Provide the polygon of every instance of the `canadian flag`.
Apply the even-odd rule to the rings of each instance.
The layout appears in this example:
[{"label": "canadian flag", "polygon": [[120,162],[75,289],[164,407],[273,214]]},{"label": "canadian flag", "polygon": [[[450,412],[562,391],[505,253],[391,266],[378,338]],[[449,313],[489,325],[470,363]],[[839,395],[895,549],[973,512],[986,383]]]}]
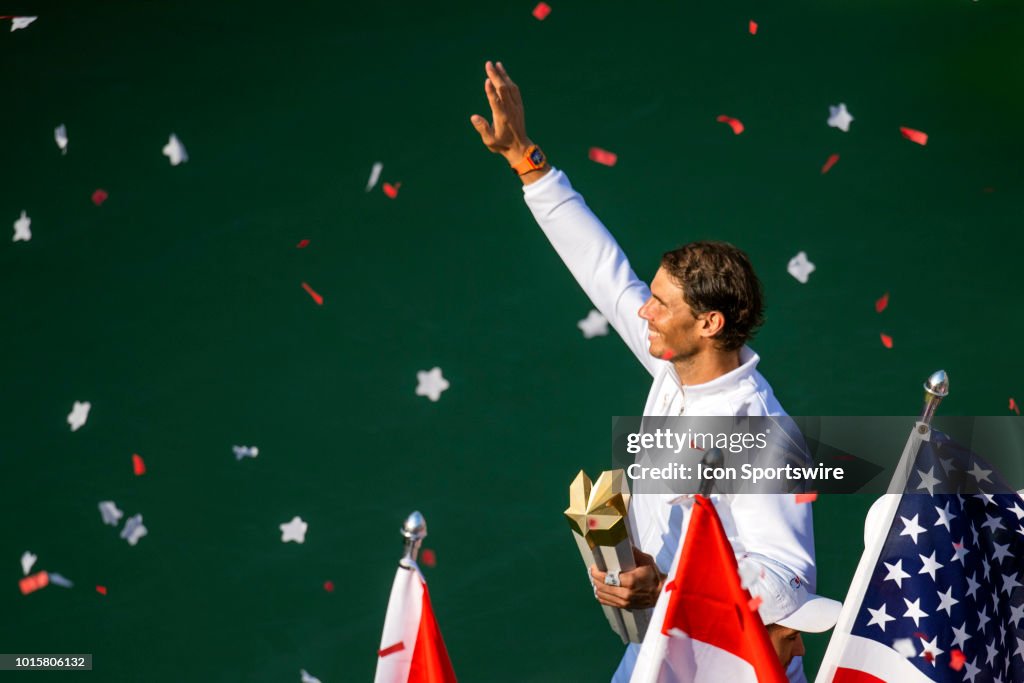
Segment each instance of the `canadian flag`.
[{"label": "canadian flag", "polygon": [[783,683],[788,681],[749,593],[742,587],[734,550],[728,539],[712,502],[703,496],[696,496],[684,541],[676,557],[674,573],[659,597],[631,679],[631,683]]},{"label": "canadian flag", "polygon": [[428,590],[423,577],[415,563],[403,558],[396,573],[390,597],[378,656],[375,683],[455,683],[456,678],[431,606]]}]

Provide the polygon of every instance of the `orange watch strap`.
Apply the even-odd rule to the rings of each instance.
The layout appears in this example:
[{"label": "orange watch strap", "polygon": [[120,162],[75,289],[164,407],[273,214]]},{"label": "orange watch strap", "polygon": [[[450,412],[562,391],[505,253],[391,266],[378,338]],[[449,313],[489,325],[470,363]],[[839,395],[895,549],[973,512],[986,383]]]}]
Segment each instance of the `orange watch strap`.
[{"label": "orange watch strap", "polygon": [[[543,168],[546,161],[546,157],[537,145],[531,145],[526,151],[522,159],[511,167],[514,172],[518,175],[522,175],[531,171]],[[535,152],[540,152],[541,160],[539,164],[533,162],[533,157]]]}]

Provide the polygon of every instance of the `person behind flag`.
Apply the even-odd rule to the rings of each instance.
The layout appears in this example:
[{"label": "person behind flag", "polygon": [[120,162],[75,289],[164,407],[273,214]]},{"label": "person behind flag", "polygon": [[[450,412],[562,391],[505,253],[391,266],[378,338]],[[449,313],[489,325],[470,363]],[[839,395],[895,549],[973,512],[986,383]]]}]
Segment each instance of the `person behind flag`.
[{"label": "person behind flag", "polygon": [[[650,287],[636,276],[620,246],[571,185],[563,172],[551,167],[542,151],[526,134],[524,108],[519,90],[501,63],[485,63],[485,93],[491,107],[493,124],[475,114],[470,119],[487,149],[504,157],[523,183],[525,200],[542,230],[598,310],[603,314],[654,380],[644,410],[644,416],[781,416],[786,414],[765,378],[756,370],[760,357],[746,345],[763,320],[762,288],[747,255],[733,245],[720,242],[694,242],[665,254]],[[591,573],[599,582],[594,593],[603,604],[640,610],[654,605],[681,539],[682,520],[677,507],[666,504],[673,495],[651,494],[632,496],[630,525],[637,546],[637,568],[614,578]],[[787,566],[813,589],[815,570],[811,505],[797,503],[792,495],[733,495],[728,533],[736,549],[759,552]],[[630,643],[613,680],[628,681],[639,647]],[[792,675],[803,679],[799,656],[790,667]]]}]

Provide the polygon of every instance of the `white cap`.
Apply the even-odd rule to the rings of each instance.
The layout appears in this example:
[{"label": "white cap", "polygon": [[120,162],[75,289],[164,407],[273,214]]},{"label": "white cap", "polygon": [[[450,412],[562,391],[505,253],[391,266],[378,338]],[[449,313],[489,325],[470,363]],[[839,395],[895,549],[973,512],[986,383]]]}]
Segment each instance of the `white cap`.
[{"label": "white cap", "polygon": [[808,591],[804,581],[786,566],[760,554],[744,553],[739,559],[740,575],[746,588],[752,597],[761,599],[758,611],[764,625],[775,624],[802,632],[817,633],[829,630],[836,624],[842,607],[841,602],[813,594]]}]

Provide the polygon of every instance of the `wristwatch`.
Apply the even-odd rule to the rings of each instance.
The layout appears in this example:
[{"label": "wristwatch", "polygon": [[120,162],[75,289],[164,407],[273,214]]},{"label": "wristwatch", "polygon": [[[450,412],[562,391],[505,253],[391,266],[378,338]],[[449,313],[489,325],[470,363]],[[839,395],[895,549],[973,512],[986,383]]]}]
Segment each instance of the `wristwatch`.
[{"label": "wristwatch", "polygon": [[513,172],[520,176],[532,171],[543,168],[546,162],[546,157],[541,149],[536,145],[531,145],[526,151],[522,159],[518,162],[511,165]]}]

